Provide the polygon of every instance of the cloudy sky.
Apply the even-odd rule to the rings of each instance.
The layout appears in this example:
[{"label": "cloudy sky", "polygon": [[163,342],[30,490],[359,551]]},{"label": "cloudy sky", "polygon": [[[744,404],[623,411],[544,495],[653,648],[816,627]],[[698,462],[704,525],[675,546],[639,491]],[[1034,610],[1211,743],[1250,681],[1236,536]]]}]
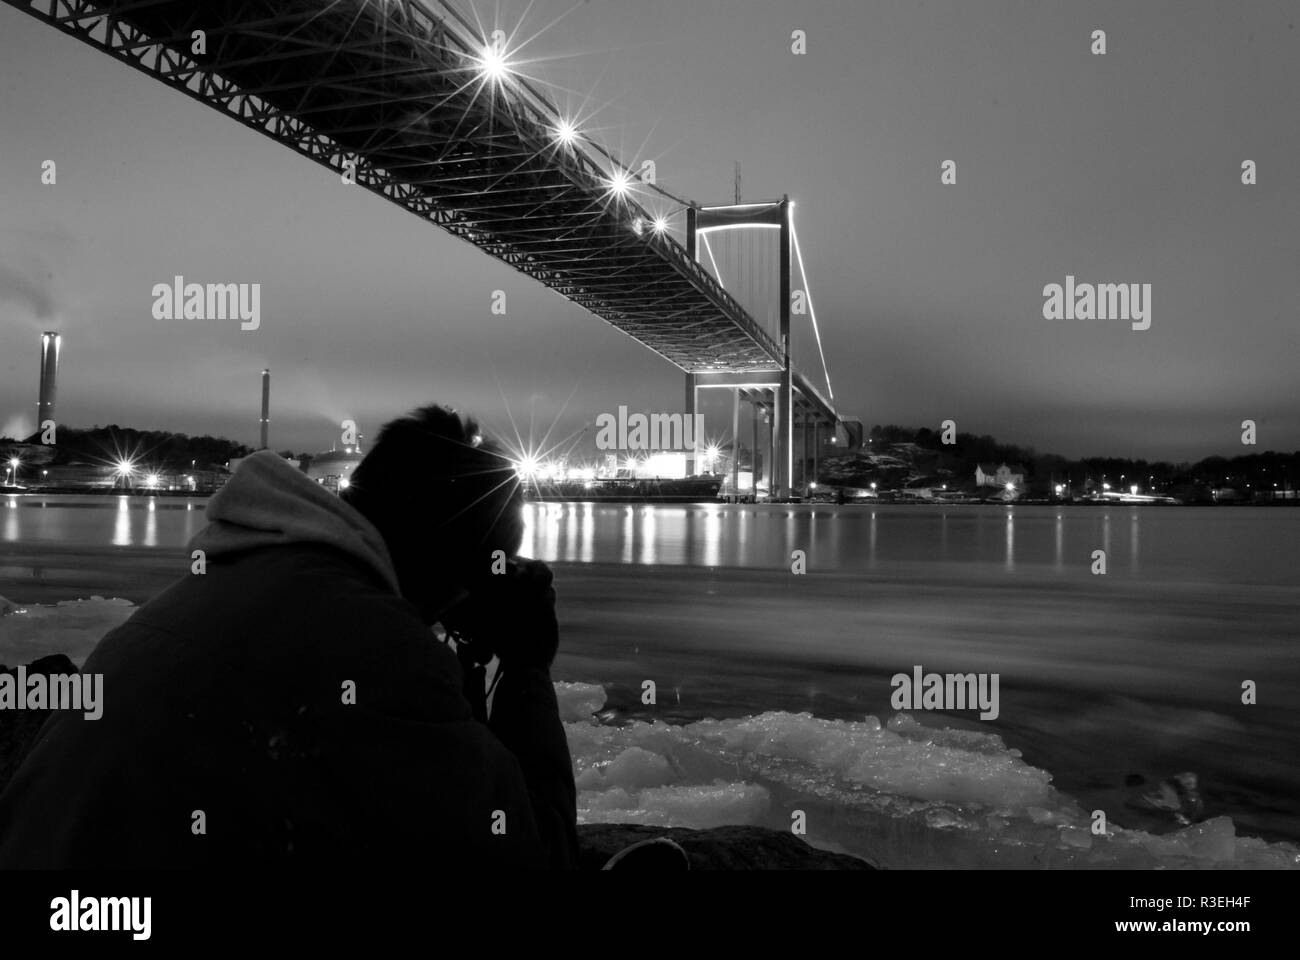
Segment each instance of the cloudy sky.
[{"label": "cloudy sky", "polygon": [[[629,161],[654,158],[661,183],[706,204],[730,200],[734,161],[741,160],[746,199],[792,195],[839,410],[870,423],[936,424],[951,417],[964,429],[1071,455],[1107,454],[1181,458],[1239,451],[1240,421],[1257,420],[1262,448],[1300,448],[1295,277],[1300,259],[1300,134],[1293,102],[1300,85],[1300,7],[1279,2],[1011,2],[1007,0],[538,0],[475,5],[480,19],[529,34],[556,21],[523,51],[562,104],[595,113],[588,129]],[[0,13],[0,434],[34,426],[40,329],[65,333],[59,419],[76,427],[108,422],[256,440],[260,369],[273,368],[273,447],[326,449],[348,416],[370,434],[383,419],[430,399],[451,403],[501,428],[512,418],[565,436],[607,410],[680,410],[683,377],[673,366],[547,289],[296,154],[7,6]],[[151,287],[178,274],[197,281],[262,283],[262,329],[243,333],[234,322],[153,319]],[[1092,283],[1151,283],[1152,328],[1135,332],[1125,320],[1044,320],[1042,287],[1070,275]],[[1107,55],[1089,54],[1091,31],[1107,31]],[[1241,161],[1257,162],[1259,184],[1241,185]],[[507,316],[490,312],[492,290],[508,292]],[[41,162],[57,161],[57,185],[40,184]],[[790,53],[792,30],[807,32],[807,55]],[[955,160],[957,185],[940,184],[943,161]],[[820,370],[802,335],[800,366]]]}]

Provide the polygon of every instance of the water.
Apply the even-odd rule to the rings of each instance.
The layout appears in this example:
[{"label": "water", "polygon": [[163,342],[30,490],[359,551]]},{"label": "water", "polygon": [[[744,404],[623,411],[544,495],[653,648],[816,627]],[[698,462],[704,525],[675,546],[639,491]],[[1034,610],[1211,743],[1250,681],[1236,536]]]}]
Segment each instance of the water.
[{"label": "water", "polygon": [[[527,504],[523,554],[554,562],[719,567],[743,569],[789,569],[793,549],[806,551],[810,572],[873,574],[886,571],[949,570],[1024,578],[1076,577],[1090,568],[1094,549],[1107,552],[1109,577],[1128,581],[1297,586],[1300,582],[1300,510],[1229,508],[1210,509],[1107,506],[779,506],[552,504]],[[0,543],[179,548],[203,526],[203,498],[8,495],[0,498]]]},{"label": "water", "polygon": [[[1022,865],[1283,864],[1300,835],[1300,776],[1293,761],[1300,743],[1300,584],[1300,510],[1017,506],[681,506],[529,504],[524,552],[555,564],[564,639],[556,679],[573,682],[569,729],[585,818],[695,824],[742,820],[789,828],[792,809],[806,811],[810,838],[894,865]],[[0,498],[0,595],[39,604],[97,593],[142,601],[186,569],[183,543],[202,526],[201,500],[16,496]],[[1001,712],[993,722],[960,712],[895,714],[889,678],[920,663],[926,671],[999,673]],[[1185,770],[1199,775],[1209,822],[1188,832],[1139,800],[1165,778]],[[1094,809],[1128,832],[1100,842],[1087,831]],[[1242,682],[1258,684],[1258,704],[1241,704]],[[803,551],[807,575],[791,573],[793,552]],[[1105,551],[1106,575],[1092,574],[1096,550]],[[641,702],[646,680],[656,683],[657,703]],[[605,724],[585,719],[597,705],[607,709]],[[53,613],[31,631],[49,631]]]}]

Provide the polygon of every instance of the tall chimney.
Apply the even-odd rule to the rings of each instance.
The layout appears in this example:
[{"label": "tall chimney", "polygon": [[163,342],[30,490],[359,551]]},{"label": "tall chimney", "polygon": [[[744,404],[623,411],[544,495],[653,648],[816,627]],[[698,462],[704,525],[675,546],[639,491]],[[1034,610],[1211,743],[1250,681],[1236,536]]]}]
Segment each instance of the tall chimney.
[{"label": "tall chimney", "polygon": [[260,449],[268,449],[269,416],[270,376],[270,369],[263,369],[262,374],[262,399],[260,429]]},{"label": "tall chimney", "polygon": [[61,344],[61,334],[47,331],[41,335],[41,366],[39,386],[38,415],[37,425],[39,430],[43,428],[45,421],[54,421],[57,392],[57,373]]}]

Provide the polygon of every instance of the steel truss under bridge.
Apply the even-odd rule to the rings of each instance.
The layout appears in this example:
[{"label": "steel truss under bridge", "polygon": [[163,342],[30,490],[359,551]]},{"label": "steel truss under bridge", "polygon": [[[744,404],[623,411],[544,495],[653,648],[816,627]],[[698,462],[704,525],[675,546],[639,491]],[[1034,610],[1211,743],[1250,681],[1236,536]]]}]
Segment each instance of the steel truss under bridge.
[{"label": "steel truss under bridge", "polygon": [[[630,195],[615,196],[609,178],[621,171],[610,156],[597,160],[584,143],[564,144],[556,137],[557,109],[535,85],[515,75],[496,82],[480,77],[485,41],[468,19],[443,0],[3,0],[340,173],[354,162],[356,183],[431,221],[562,294],[690,373],[782,370],[787,361],[780,346],[671,236],[633,225],[654,220]],[[205,52],[191,53],[198,30],[204,31]]]}]

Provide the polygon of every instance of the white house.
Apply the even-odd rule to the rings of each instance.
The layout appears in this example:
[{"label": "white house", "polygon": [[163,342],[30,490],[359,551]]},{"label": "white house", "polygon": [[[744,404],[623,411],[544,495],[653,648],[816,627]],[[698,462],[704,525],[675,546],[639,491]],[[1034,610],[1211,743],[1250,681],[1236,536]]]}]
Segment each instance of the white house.
[{"label": "white house", "polygon": [[1017,490],[1024,490],[1025,470],[1022,465],[1002,463],[996,466],[984,462],[977,465],[975,476],[977,485],[995,487],[1006,489],[1010,487]]}]

